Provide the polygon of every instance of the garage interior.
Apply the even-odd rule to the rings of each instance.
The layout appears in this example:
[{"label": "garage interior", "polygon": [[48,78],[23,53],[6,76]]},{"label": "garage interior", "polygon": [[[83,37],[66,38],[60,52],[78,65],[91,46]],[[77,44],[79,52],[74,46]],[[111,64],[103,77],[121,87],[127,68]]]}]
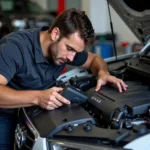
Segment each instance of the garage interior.
[{"label": "garage interior", "polygon": [[56,86],[64,88],[61,95],[70,100],[72,104],[68,106],[63,106],[54,110],[47,111],[38,106],[20,108],[18,114],[18,121],[15,132],[14,150],[99,150],[148,150],[150,146],[149,142],[150,136],[150,68],[150,42],[150,2],[147,0],[87,0],[0,0],[1,19],[0,22],[0,41],[6,36],[14,32],[21,31],[28,29],[41,28],[45,26],[51,26],[56,17],[66,10],[72,8],[76,8],[85,11],[93,26],[95,33],[95,40],[93,45],[86,48],[85,51],[94,53],[102,57],[107,64],[110,75],[114,76],[124,81],[128,86],[127,90],[120,93],[115,85],[109,83],[101,87],[100,91],[95,91],[97,81],[97,77],[88,70],[78,67],[74,67],[67,65],[56,80]]}]

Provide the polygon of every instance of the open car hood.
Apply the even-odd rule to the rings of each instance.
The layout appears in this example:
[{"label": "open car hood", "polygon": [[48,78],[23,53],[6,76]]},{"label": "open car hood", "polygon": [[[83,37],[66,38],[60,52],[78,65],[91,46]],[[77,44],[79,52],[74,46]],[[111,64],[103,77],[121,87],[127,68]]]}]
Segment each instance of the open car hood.
[{"label": "open car hood", "polygon": [[127,25],[136,36],[143,44],[149,40],[150,38],[150,1],[148,0],[109,0],[110,4],[121,18]]}]

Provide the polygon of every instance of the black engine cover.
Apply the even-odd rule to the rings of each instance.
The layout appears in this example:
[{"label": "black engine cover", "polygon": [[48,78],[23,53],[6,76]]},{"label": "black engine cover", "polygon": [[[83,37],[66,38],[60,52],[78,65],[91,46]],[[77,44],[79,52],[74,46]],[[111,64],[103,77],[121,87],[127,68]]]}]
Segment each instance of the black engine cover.
[{"label": "black engine cover", "polygon": [[124,116],[127,116],[130,112],[130,115],[134,116],[134,115],[147,113],[150,105],[150,93],[148,87],[149,86],[143,85],[139,82],[127,81],[129,82],[125,82],[128,84],[128,90],[121,93],[118,92],[117,88],[112,85],[108,85],[104,86],[97,92],[93,91],[96,89],[94,88],[93,88],[87,91],[87,93],[89,97],[88,101],[95,107],[103,113],[104,117],[107,121],[110,121],[112,119],[111,117],[116,110],[122,111]]},{"label": "black engine cover", "polygon": [[58,132],[66,129],[71,126],[73,126],[72,127],[77,125],[87,123],[85,122],[90,122],[93,124],[95,124],[95,122],[93,118],[80,106],[76,104],[73,104],[69,106],[64,106],[54,110],[50,111],[45,110],[40,108],[41,107],[33,107],[25,108],[25,110],[28,115],[28,116],[35,127],[38,130],[41,137],[51,137],[57,133]]}]

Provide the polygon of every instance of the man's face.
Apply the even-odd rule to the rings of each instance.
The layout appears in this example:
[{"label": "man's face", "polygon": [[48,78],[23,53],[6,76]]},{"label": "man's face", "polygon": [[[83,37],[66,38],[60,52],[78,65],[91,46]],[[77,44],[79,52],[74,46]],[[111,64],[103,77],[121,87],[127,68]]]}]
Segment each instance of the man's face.
[{"label": "man's face", "polygon": [[63,38],[59,41],[57,41],[51,44],[49,48],[49,52],[50,56],[53,60],[56,65],[61,65],[67,62],[71,62],[73,61],[76,54],[76,53],[81,52],[84,50],[85,46],[84,42],[80,37],[78,33],[79,32],[76,32],[72,34],[67,38]]}]

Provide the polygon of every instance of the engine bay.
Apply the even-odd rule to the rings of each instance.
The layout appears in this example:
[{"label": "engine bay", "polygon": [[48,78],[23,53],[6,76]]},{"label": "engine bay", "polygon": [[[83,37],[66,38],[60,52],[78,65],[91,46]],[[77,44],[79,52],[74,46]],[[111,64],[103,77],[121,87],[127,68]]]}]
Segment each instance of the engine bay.
[{"label": "engine bay", "polygon": [[76,68],[62,75],[57,79],[56,86],[65,88],[62,95],[71,101],[71,105],[67,105],[51,111],[45,110],[37,106],[24,108],[20,109],[19,114],[19,121],[15,133],[15,141],[18,148],[22,150],[75,150],[144,150],[149,150],[150,128],[150,68],[149,70],[150,62],[150,43],[148,43],[150,38],[149,33],[150,29],[149,14],[150,16],[149,5],[149,0],[142,1],[118,0],[109,0],[110,4],[143,45],[145,45],[139,53],[117,57],[106,59],[105,60],[108,64],[110,74],[123,80],[128,86],[127,90],[119,94],[117,87],[111,84],[108,84],[102,87],[99,91],[95,92],[96,81],[97,83],[96,77],[87,70]]},{"label": "engine bay", "polygon": [[[17,135],[25,136],[26,141],[20,144],[20,148],[24,147],[31,147],[36,150],[36,144],[35,140],[37,137],[44,138],[49,140],[64,141],[74,142],[82,144],[91,144],[97,146],[108,146],[108,148],[113,148],[117,149],[121,148],[132,141],[142,136],[147,135],[150,131],[150,104],[149,79],[148,81],[150,75],[148,67],[149,67],[149,57],[144,55],[139,56],[109,63],[109,69],[111,74],[124,80],[128,85],[128,90],[121,93],[119,93],[117,87],[111,84],[108,84],[102,87],[99,91],[95,92],[96,81],[96,77],[90,74],[81,76],[72,76],[66,80],[60,80],[65,78],[64,77],[59,79],[56,85],[66,88],[66,90],[64,93],[64,97],[66,94],[71,101],[72,98],[72,104],[69,106],[64,106],[52,111],[48,111],[36,106],[34,107],[24,108],[20,110],[20,122],[16,130],[16,134],[21,131],[21,133]],[[16,136],[16,140],[20,138]]]}]

